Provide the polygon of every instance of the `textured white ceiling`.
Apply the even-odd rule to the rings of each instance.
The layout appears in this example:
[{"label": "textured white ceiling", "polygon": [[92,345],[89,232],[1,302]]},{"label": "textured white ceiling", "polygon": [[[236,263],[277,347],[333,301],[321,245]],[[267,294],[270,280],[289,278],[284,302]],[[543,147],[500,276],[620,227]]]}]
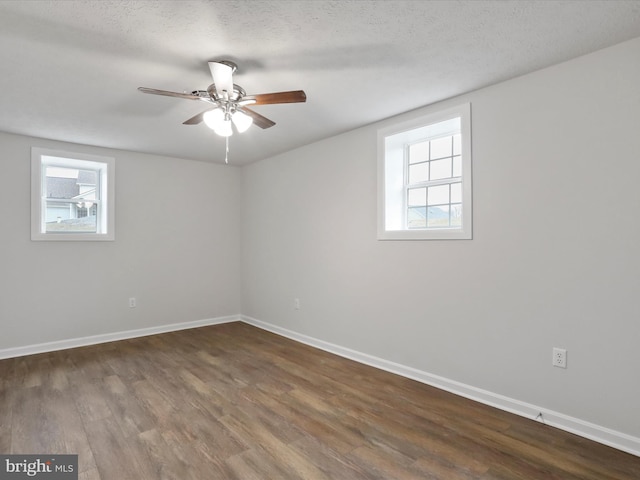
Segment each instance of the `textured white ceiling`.
[{"label": "textured white ceiling", "polygon": [[254,109],[278,123],[266,131],[253,126],[248,132],[231,137],[231,163],[244,164],[391,116],[572,58],[640,35],[640,1],[396,1],[392,0],[320,1],[8,1],[0,0],[0,130],[72,142],[223,163],[224,141],[203,125],[185,126],[181,122],[205,109],[200,102],[142,94],[136,90],[140,86],[183,92],[206,88],[212,82],[206,61],[230,58],[240,66],[233,80],[251,94],[304,88],[309,100],[304,104],[261,106]]}]

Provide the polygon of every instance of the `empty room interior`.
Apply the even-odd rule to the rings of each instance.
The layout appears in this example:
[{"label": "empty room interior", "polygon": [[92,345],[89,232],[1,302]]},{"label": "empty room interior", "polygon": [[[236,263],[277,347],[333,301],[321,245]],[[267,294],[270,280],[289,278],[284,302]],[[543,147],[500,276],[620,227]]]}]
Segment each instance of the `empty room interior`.
[{"label": "empty room interior", "polygon": [[640,478],[640,217],[632,210],[640,206],[640,7],[638,0],[584,1],[293,1],[4,1],[0,1],[0,143],[2,241],[0,267],[0,478],[23,478],[34,464],[33,478],[47,478],[52,467],[69,479],[309,479],[499,479],[628,480]]}]

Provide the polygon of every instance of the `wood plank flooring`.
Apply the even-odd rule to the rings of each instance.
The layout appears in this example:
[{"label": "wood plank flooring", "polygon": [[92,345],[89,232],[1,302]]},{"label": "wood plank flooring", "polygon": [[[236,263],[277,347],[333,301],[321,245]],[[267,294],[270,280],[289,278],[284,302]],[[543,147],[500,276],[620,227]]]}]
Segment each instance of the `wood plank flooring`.
[{"label": "wood plank flooring", "polygon": [[609,480],[640,480],[640,458],[428,386],[320,351],[239,322],[0,361],[0,453],[79,453],[80,480],[153,480],[157,479],[194,480],[336,479],[341,480],[389,479],[496,480],[516,479]]}]

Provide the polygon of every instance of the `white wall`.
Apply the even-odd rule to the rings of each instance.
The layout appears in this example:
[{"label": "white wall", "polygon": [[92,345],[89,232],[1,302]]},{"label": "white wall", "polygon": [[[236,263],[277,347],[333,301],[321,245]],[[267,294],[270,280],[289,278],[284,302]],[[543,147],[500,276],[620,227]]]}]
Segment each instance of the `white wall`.
[{"label": "white wall", "polygon": [[[474,239],[469,241],[376,241],[376,131],[393,120],[372,125],[259,162],[243,169],[243,314],[260,321],[573,417],[640,439],[640,290],[638,276],[640,269],[640,188],[640,39],[635,40],[396,118],[402,120],[461,102],[471,102],[474,197]],[[568,349],[568,370],[551,367],[553,346]],[[301,310],[293,310],[293,298],[300,298]]]},{"label": "white wall", "polygon": [[[0,133],[0,216],[1,220],[0,277],[0,350],[92,336],[235,315],[240,312],[240,206],[241,171],[237,168],[185,160],[91,147]],[[30,150],[32,146],[105,155],[116,158],[116,240],[112,242],[34,242],[30,240]],[[129,309],[128,297],[137,297],[137,308]]]}]

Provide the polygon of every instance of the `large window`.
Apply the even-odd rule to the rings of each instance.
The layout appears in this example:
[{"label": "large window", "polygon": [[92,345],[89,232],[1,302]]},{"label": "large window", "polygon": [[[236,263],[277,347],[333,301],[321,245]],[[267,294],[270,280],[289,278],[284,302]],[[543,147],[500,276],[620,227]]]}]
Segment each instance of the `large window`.
[{"label": "large window", "polygon": [[32,240],[114,240],[114,177],[115,159],[108,157],[57,151],[33,147],[32,155]]},{"label": "large window", "polygon": [[470,105],[466,104],[455,108],[425,116],[380,130],[378,134],[378,174],[379,178],[378,239],[393,239],[471,239],[472,233],[470,119]]}]

